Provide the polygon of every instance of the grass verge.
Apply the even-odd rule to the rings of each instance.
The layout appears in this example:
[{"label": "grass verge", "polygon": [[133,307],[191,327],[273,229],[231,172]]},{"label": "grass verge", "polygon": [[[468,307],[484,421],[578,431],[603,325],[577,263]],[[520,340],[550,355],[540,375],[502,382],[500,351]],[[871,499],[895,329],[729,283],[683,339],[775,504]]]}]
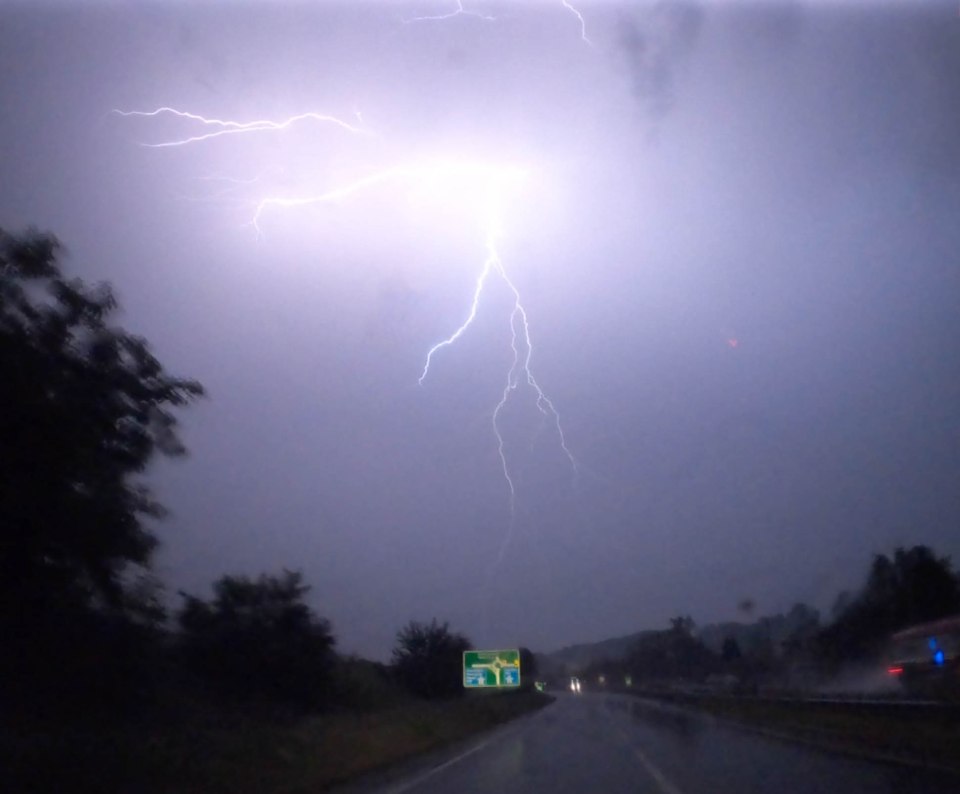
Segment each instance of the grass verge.
[{"label": "grass verge", "polygon": [[200,713],[188,721],[163,726],[21,725],[2,738],[9,761],[15,761],[17,791],[76,791],[165,793],[297,794],[322,790],[489,729],[548,704],[553,698],[534,692],[505,693],[476,693],[450,702],[409,701],[381,711],[332,713],[295,721],[280,722],[235,715],[226,720],[216,713]]},{"label": "grass verge", "polygon": [[721,718],[759,729],[780,738],[792,739],[833,751],[882,761],[911,764],[960,774],[960,712],[955,708],[876,708],[854,704],[767,700],[751,698],[686,696],[667,698],[672,702],[695,707]]}]

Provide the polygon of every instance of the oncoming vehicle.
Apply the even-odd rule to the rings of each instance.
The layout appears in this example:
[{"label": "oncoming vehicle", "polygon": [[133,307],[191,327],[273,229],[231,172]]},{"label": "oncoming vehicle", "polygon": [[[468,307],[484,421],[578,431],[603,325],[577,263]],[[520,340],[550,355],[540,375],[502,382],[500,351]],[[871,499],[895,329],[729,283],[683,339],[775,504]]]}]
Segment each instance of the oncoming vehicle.
[{"label": "oncoming vehicle", "polygon": [[570,682],[570,688],[571,692],[576,693],[581,693],[581,683],[578,677],[571,677]]},{"label": "oncoming vehicle", "polygon": [[908,627],[891,636],[887,670],[889,675],[897,677],[908,692],[920,695],[957,694],[960,690],[960,615]]}]

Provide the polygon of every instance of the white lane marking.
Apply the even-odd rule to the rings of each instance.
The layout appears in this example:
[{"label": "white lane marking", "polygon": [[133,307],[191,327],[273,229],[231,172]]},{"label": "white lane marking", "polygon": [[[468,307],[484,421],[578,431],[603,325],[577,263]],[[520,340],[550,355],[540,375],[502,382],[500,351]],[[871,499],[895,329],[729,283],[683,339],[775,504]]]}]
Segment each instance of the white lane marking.
[{"label": "white lane marking", "polygon": [[400,794],[407,791],[432,777],[438,773],[474,754],[496,741],[522,731],[546,712],[553,704],[548,704],[548,706],[519,717],[483,741],[460,754],[414,778],[386,791],[386,794]]},{"label": "white lane marking", "polygon": [[506,733],[498,733],[449,760],[431,769],[417,777],[398,786],[389,790],[387,794],[400,794],[417,786],[432,777],[436,774],[476,753],[495,741],[503,737]]},{"label": "white lane marking", "polygon": [[681,790],[670,781],[649,759],[639,748],[633,747],[634,752],[652,778],[654,779],[663,794],[682,794]]},{"label": "white lane marking", "polygon": [[663,772],[658,768],[640,748],[634,745],[630,737],[623,729],[618,727],[619,731],[647,772],[653,779],[663,794],[684,794],[681,790],[665,776]]}]

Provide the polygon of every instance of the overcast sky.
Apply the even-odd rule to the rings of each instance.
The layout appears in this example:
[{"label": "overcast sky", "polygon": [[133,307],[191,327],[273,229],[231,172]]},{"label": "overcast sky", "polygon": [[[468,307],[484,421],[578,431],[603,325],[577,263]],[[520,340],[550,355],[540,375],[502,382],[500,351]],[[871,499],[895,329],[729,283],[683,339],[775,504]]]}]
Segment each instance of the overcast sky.
[{"label": "overcast sky", "polygon": [[[149,479],[173,515],[160,526],[157,570],[169,589],[203,594],[219,574],[302,569],[313,588],[310,602],[333,623],[342,649],[385,659],[397,629],[409,619],[447,619],[481,646],[525,645],[542,650],[658,626],[682,611],[701,623],[737,617],[737,602],[751,596],[762,614],[801,600],[826,608],[840,589],[858,585],[872,554],[919,542],[960,559],[960,20],[956,3],[581,3],[583,23],[560,1],[496,4],[457,4],[440,0],[418,3],[93,3],[0,5],[0,226],[12,232],[33,223],[65,242],[71,274],[114,283],[124,308],[123,326],[147,337],[170,371],[202,380],[210,397],[182,415],[189,459],[154,467]],[[559,415],[572,466],[548,406],[542,414],[522,363],[498,420],[515,513],[491,421],[511,371],[512,284],[521,296],[532,341],[529,370]],[[309,117],[280,130],[258,130],[151,149],[220,128],[172,115],[120,116],[164,107],[236,123],[324,113],[351,126]],[[421,386],[426,353],[466,321],[493,223],[502,271],[487,278],[472,326],[437,353]],[[409,171],[329,201],[256,209],[263,199],[303,200],[398,166]]]}]

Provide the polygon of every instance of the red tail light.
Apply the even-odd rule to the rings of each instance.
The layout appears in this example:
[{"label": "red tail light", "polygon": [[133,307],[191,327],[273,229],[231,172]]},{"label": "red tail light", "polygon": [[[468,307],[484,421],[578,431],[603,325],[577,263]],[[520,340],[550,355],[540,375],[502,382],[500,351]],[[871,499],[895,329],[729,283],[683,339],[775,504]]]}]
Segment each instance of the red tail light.
[{"label": "red tail light", "polygon": [[892,666],[888,668],[887,672],[892,675],[899,675],[904,672],[904,668],[901,666]]}]

